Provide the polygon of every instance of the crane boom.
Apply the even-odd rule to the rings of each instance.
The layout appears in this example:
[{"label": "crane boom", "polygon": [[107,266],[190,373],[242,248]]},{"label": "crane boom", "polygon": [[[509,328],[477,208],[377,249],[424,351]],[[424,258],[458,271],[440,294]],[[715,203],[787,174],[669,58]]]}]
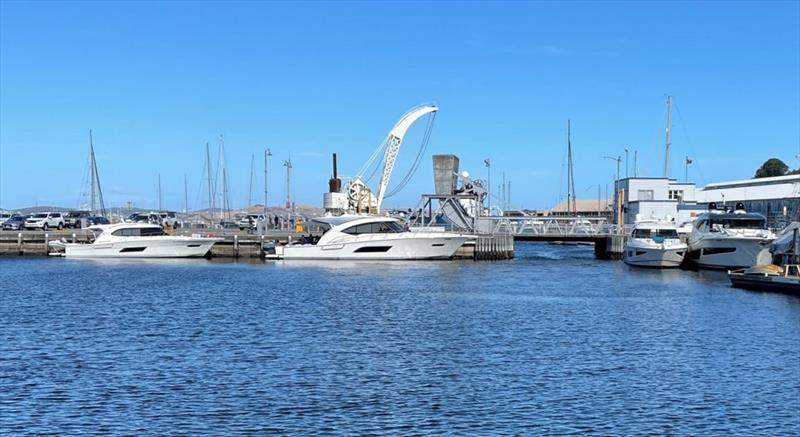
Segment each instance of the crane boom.
[{"label": "crane boom", "polygon": [[390,132],[387,138],[384,159],[384,165],[381,178],[379,183],[377,199],[377,212],[380,213],[380,207],[388,186],[389,182],[403,138],[410,127],[415,121],[424,115],[438,111],[438,107],[431,105],[422,105],[412,109],[403,115]]}]

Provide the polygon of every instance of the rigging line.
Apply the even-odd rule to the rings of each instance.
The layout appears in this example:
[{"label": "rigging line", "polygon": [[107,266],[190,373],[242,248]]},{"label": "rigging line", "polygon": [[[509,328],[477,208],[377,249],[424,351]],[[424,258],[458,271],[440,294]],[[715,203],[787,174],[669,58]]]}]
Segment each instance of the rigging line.
[{"label": "rigging line", "polygon": [[79,195],[78,204],[77,206],[80,210],[83,206],[82,202],[84,202],[85,198],[88,194],[86,187],[88,183],[88,177],[90,169],[91,157],[91,153],[88,158],[84,169],[80,187],[82,188]]},{"label": "rigging line", "polygon": [[388,143],[388,137],[383,140],[373,152],[371,156],[369,157],[367,161],[362,167],[357,174],[357,176],[363,176],[375,162],[380,153],[384,151]]},{"label": "rigging line", "polygon": [[678,118],[680,122],[682,130],[689,146],[690,146],[692,151],[694,151],[694,145],[689,136],[688,131],[686,128],[686,125],[682,118],[681,112],[678,106],[678,105],[673,102],[673,106],[674,106],[678,115]]},{"label": "rigging line", "polygon": [[[197,211],[197,207],[200,203],[199,197],[200,197],[202,190],[203,184],[203,180],[202,175],[204,175],[205,174],[207,169],[206,164],[206,160],[204,160],[203,169],[202,169],[200,181],[198,185],[196,196],[194,200],[195,211],[196,209]],[[187,205],[187,211],[189,207]],[[209,207],[210,209],[210,204]]]},{"label": "rigging line", "polygon": [[[674,105],[681,125],[681,127],[689,147],[689,151],[693,153],[696,150],[692,141],[685,126],[686,125],[682,118],[681,112],[677,104],[673,103],[673,107]],[[695,167],[700,176],[700,180],[705,181],[703,174],[701,169],[702,165],[699,165]],[[702,164],[702,161],[699,163]]]},{"label": "rigging line", "polygon": [[429,140],[432,133],[432,129],[435,119],[436,113],[434,112],[429,118],[423,138],[419,149],[411,168],[398,185],[387,195],[384,197],[390,197],[401,191],[409,182],[418,169],[421,163],[421,159],[429,143]]},{"label": "rigging line", "polygon": [[[383,161],[375,161],[372,163],[370,163],[370,165],[374,164],[373,170],[372,171],[369,177],[364,180],[364,183],[367,184],[371,181],[381,167],[380,163]],[[377,150],[383,151],[386,150],[386,145],[387,147],[389,140],[385,141],[383,147]],[[364,173],[359,173],[362,174]]]},{"label": "rigging line", "polygon": [[411,178],[416,172],[421,161],[421,157],[424,153],[427,147],[431,132],[432,131],[433,117],[436,117],[434,112],[431,117],[429,117],[425,133],[420,144],[420,147],[413,163],[407,174],[405,175],[393,190],[388,193],[385,197],[391,197],[401,191],[409,183]]}]

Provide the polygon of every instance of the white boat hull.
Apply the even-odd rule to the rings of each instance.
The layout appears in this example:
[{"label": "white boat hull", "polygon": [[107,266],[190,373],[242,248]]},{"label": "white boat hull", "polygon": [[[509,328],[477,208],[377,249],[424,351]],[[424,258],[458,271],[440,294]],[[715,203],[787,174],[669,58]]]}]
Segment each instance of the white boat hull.
[{"label": "white boat hull", "polygon": [[723,238],[704,238],[690,243],[690,250],[688,255],[691,261],[700,267],[716,269],[739,268],[745,268],[755,265],[769,263],[770,258],[768,250],[770,239],[725,237]]},{"label": "white boat hull", "polygon": [[156,238],[140,237],[111,242],[90,244],[70,243],[63,244],[64,256],[79,258],[175,258],[204,257],[219,239],[209,238],[200,238],[175,236],[166,238],[162,237]]},{"label": "white boat hull", "polygon": [[688,248],[684,245],[670,248],[651,248],[626,246],[624,262],[629,265],[641,267],[668,268],[680,267]]},{"label": "white boat hull", "polygon": [[427,260],[450,259],[455,253],[469,238],[456,235],[446,236],[441,233],[435,236],[423,236],[411,234],[397,234],[397,238],[377,239],[373,241],[365,240],[318,245],[298,245],[276,246],[274,258],[289,260],[318,260],[322,259],[345,260]]}]

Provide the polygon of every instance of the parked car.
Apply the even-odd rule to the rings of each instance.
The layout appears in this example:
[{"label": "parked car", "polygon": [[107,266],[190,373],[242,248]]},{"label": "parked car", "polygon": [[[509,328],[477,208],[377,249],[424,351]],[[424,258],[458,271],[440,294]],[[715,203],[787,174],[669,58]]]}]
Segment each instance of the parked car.
[{"label": "parked car", "polygon": [[26,220],[24,225],[25,229],[40,229],[45,231],[51,228],[63,229],[65,224],[64,214],[59,212],[45,212],[43,213],[38,213],[34,214]]},{"label": "parked car", "polygon": [[74,210],[67,213],[65,217],[65,227],[72,228],[81,228],[82,224],[82,219],[86,219],[91,216],[91,211],[87,210]]},{"label": "parked car", "polygon": [[86,217],[87,226],[111,224],[110,223],[110,221],[106,218],[102,216],[91,216],[87,218]]},{"label": "parked car", "polygon": [[125,222],[132,223],[149,223],[150,221],[150,215],[145,213],[131,213],[125,220]]},{"label": "parked car", "polygon": [[250,229],[254,229],[259,221],[264,221],[264,214],[247,214],[238,221],[238,225],[240,230]]},{"label": "parked car", "polygon": [[9,212],[0,212],[0,223],[2,223],[17,214]]},{"label": "parked car", "polygon": [[11,216],[11,217],[2,222],[2,230],[23,230],[24,228],[25,221],[27,217],[19,214],[17,214]]},{"label": "parked car", "polygon": [[163,226],[169,226],[173,228],[177,228],[178,222],[175,212],[168,211],[166,212],[161,212],[157,213],[159,217],[159,223]]}]

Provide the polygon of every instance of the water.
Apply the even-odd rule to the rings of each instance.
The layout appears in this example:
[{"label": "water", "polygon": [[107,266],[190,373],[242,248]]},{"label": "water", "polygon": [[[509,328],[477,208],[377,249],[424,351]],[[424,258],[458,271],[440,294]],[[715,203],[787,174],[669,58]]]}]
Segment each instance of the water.
[{"label": "water", "polygon": [[506,262],[352,263],[237,263],[205,261],[95,261],[34,258],[0,258],[0,433],[197,434],[265,433],[424,434],[567,434],[792,435],[800,435],[800,298],[785,295],[748,292],[730,288],[724,273],[632,269],[619,262],[594,261],[591,248],[518,243],[516,260]]}]

